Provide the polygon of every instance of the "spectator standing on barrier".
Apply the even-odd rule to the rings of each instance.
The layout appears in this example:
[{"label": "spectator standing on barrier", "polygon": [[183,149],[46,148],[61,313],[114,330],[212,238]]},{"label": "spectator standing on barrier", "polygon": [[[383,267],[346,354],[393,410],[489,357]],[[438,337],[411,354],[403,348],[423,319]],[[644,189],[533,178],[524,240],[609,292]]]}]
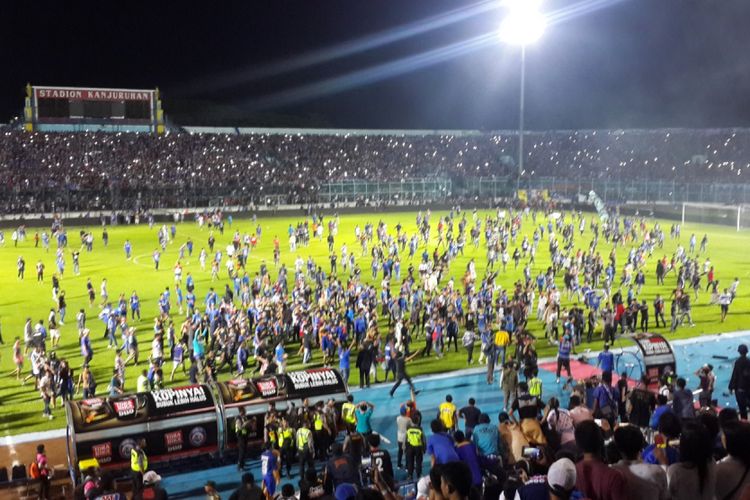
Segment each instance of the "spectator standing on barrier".
[{"label": "spectator standing on barrier", "polygon": [[134,494],[142,492],[143,486],[143,477],[148,468],[148,458],[144,450],[146,443],[145,439],[140,438],[133,448],[131,448],[130,457],[130,463],[131,475],[133,482],[133,490]]},{"label": "spectator standing on barrier", "polygon": [[748,416],[748,408],[750,405],[750,361],[747,357],[748,351],[748,347],[744,344],[739,344],[737,351],[740,357],[735,361],[729,385],[730,394],[734,391],[737,404],[737,408],[742,419],[746,420]]},{"label": "spectator standing on barrier", "polygon": [[[411,421],[406,430],[405,443],[407,474],[409,481],[422,476],[422,466],[424,453],[426,449],[426,442],[423,430],[418,424],[417,419],[412,417]],[[414,474],[416,471],[416,477]]]},{"label": "spectator standing on barrier", "polygon": [[299,468],[299,477],[301,478],[305,477],[305,467],[310,468],[314,470],[314,445],[312,432],[310,431],[308,422],[302,421],[299,428],[297,429],[296,438],[297,449]]}]

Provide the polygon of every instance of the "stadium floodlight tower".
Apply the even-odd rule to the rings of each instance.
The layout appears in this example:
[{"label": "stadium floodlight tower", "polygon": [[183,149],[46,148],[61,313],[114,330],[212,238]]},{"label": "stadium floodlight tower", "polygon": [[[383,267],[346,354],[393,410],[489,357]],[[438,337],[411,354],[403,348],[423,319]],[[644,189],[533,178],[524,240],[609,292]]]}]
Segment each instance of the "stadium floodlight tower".
[{"label": "stadium floodlight tower", "polygon": [[516,191],[520,190],[520,182],[524,167],[524,119],[525,97],[525,60],[526,46],[535,42],[543,35],[546,25],[545,16],[540,12],[541,0],[504,0],[503,4],[507,9],[507,14],[500,26],[499,35],[502,41],[510,45],[519,46],[521,50],[520,95],[519,111],[518,166]]}]

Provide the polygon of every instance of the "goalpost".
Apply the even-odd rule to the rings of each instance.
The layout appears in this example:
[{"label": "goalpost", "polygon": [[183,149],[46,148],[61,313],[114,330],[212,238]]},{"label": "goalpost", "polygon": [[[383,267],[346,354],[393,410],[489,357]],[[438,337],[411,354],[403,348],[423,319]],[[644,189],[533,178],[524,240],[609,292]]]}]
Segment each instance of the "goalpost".
[{"label": "goalpost", "polygon": [[728,205],[705,203],[684,202],[682,206],[681,223],[683,226],[687,223],[707,223],[723,225],[735,227],[738,232],[744,225],[750,223],[747,217],[743,217],[743,212],[750,208],[745,205]]}]

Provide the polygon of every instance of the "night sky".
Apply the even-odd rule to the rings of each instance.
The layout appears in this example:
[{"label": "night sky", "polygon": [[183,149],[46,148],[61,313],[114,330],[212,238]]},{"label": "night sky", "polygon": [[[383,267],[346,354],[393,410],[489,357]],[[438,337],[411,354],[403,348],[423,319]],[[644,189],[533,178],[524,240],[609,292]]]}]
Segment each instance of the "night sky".
[{"label": "night sky", "polygon": [[[341,0],[273,1],[246,0],[239,2],[2,2],[0,9],[0,122],[21,115],[25,84],[161,89],[166,115],[179,125],[309,126],[347,128],[510,129],[518,126],[519,49],[503,45],[493,36],[506,10],[488,2],[451,0]],[[750,127],[750,0],[586,0],[594,9],[550,26],[541,40],[527,49],[527,129],[575,128]],[[448,11],[455,13],[476,13],[426,32],[418,27]],[[581,2],[548,0],[542,5],[545,12],[562,13]],[[341,49],[362,46],[362,40],[383,39],[383,34],[395,41],[360,51]],[[465,40],[477,43],[446,58],[440,48],[461,48]],[[434,64],[416,65],[425,52]],[[414,36],[400,37],[406,26],[415,31]],[[337,52],[344,57],[324,59]]]}]

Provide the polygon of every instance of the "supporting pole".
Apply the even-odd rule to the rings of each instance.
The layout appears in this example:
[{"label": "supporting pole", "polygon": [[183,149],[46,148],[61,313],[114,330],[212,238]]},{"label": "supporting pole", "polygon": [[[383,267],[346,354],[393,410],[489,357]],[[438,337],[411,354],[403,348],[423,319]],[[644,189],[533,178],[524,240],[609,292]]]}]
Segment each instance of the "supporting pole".
[{"label": "supporting pole", "polygon": [[520,188],[520,183],[521,177],[524,167],[524,119],[525,97],[525,46],[521,45],[521,62],[520,85],[519,125],[519,141],[518,162],[518,166],[516,190],[516,196]]}]

